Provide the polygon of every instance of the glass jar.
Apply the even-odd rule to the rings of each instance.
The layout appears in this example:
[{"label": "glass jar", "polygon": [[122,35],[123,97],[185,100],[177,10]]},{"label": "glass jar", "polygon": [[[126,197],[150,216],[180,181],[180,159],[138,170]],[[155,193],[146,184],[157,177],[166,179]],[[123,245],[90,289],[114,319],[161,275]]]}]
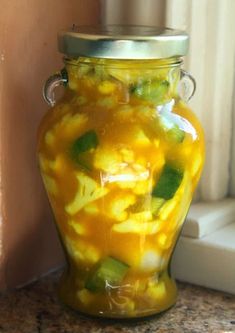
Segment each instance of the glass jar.
[{"label": "glass jar", "polygon": [[[72,308],[91,315],[118,318],[142,317],[158,313],[170,308],[176,301],[177,289],[169,268],[170,260],[202,170],[204,158],[204,142],[202,129],[198,120],[186,103],[195,90],[195,83],[191,76],[181,69],[181,57],[187,52],[188,36],[183,32],[173,30],[142,27],[124,27],[110,26],[100,31],[99,27],[94,28],[74,27],[72,31],[60,33],[59,48],[65,55],[65,69],[49,78],[44,88],[45,99],[52,107],[44,117],[39,128],[38,153],[41,173],[52,209],[67,261],[67,267],[60,282],[59,293],[61,300]],[[64,95],[57,103],[54,99],[54,87],[64,84]]]}]

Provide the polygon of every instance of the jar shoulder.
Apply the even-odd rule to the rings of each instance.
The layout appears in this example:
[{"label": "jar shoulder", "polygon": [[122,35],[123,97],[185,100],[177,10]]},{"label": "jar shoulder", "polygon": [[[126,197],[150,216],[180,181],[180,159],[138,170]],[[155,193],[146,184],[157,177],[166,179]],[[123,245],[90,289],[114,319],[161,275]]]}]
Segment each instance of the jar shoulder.
[{"label": "jar shoulder", "polygon": [[204,132],[202,124],[196,113],[196,110],[194,110],[187,104],[184,101],[180,100],[174,105],[173,112],[180,116],[184,120],[185,120],[193,126],[200,140],[204,142]]},{"label": "jar shoulder", "polygon": [[47,132],[54,131],[54,135],[60,136],[62,132],[76,132],[77,136],[83,132],[90,129],[94,129],[98,132],[109,132],[110,139],[117,137],[117,141],[127,137],[131,140],[131,133],[133,128],[139,128],[150,138],[156,135],[160,135],[162,139],[168,137],[170,132],[175,131],[180,138],[186,135],[191,137],[192,141],[200,140],[204,143],[204,135],[202,127],[196,115],[189,106],[180,100],[158,106],[150,104],[111,103],[110,100],[106,100],[106,104],[101,105],[93,103],[89,103],[81,104],[80,98],[76,104],[73,98],[67,96],[60,101],[51,109],[44,116],[39,127],[38,136],[39,143]]}]

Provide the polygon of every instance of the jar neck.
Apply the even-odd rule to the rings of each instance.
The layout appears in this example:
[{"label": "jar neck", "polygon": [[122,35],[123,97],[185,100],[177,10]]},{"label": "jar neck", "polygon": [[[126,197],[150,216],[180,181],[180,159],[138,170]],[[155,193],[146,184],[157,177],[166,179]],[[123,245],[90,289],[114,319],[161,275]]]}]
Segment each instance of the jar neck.
[{"label": "jar neck", "polygon": [[[163,100],[171,99],[178,96],[178,85],[180,78],[180,72],[182,60],[179,58],[172,58],[166,59],[135,61],[137,60],[119,60],[87,58],[81,58],[77,59],[65,59],[65,67],[68,74],[68,87],[70,91],[89,99],[91,101],[96,101],[105,97],[112,96],[122,103],[128,102],[130,97],[143,98],[151,101],[156,104],[162,103]],[[163,98],[158,97],[159,93]]]}]

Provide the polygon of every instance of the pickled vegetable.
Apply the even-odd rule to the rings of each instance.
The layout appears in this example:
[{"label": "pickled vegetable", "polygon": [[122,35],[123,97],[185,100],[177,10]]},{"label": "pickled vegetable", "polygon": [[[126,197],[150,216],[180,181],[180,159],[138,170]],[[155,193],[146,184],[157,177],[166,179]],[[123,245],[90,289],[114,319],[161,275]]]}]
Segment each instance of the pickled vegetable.
[{"label": "pickled vegetable", "polygon": [[44,118],[39,133],[39,159],[41,171],[63,244],[67,255],[69,268],[64,274],[60,287],[60,296],[65,303],[78,310],[95,315],[113,317],[138,317],[160,312],[170,307],[176,300],[176,286],[169,274],[168,264],[200,174],[203,162],[203,136],[200,125],[190,110],[179,98],[176,87],[178,75],[173,76],[171,72],[170,60],[136,62],[81,58],[67,63],[68,81],[65,96]]},{"label": "pickled vegetable", "polygon": [[86,152],[97,147],[98,145],[98,138],[95,132],[91,130],[87,132],[77,139],[74,142],[71,149],[72,150],[72,154],[74,158],[82,153]]},{"label": "pickled vegetable", "polygon": [[78,183],[78,188],[74,198],[69,204],[65,206],[65,210],[67,213],[71,215],[75,215],[75,214],[89,203],[95,201],[101,197],[103,197],[108,191],[108,189],[103,188],[98,185],[98,183],[86,175],[80,172],[76,175],[76,176]]},{"label": "pickled vegetable", "polygon": [[86,282],[85,287],[89,290],[95,292],[97,292],[104,291],[107,286],[110,287],[119,286],[127,272],[129,268],[129,266],[122,262],[114,258],[110,257],[108,257],[101,262],[99,266],[95,271],[91,273],[91,275]]},{"label": "pickled vegetable", "polygon": [[160,103],[164,103],[166,99],[167,93],[169,89],[169,82],[165,80],[166,81],[162,81],[157,80],[150,82],[148,81],[135,85],[131,87],[131,93],[135,96],[143,99],[157,104]]},{"label": "pickled vegetable", "polygon": [[153,190],[152,195],[155,197],[159,197],[163,199],[168,200],[174,197],[175,193],[179,187],[181,182],[183,178],[183,172],[180,170],[169,165],[166,165],[163,170],[157,183]]},{"label": "pickled vegetable", "polygon": [[83,167],[88,170],[91,168],[90,162],[91,158],[90,152],[91,153],[98,145],[98,138],[95,132],[96,131],[90,130],[74,141],[71,147],[71,155],[72,159],[82,167]]}]

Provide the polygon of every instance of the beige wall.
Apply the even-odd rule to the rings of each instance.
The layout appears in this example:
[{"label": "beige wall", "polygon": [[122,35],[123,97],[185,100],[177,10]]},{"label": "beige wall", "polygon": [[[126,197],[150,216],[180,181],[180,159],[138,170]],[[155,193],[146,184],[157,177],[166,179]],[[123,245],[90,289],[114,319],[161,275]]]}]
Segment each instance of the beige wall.
[{"label": "beige wall", "polygon": [[41,94],[43,82],[52,72],[61,67],[61,56],[57,53],[56,38],[57,31],[75,23],[86,24],[97,21],[99,10],[97,0],[2,0],[0,15],[0,148],[0,259],[0,289],[22,284],[33,278],[62,263],[63,259],[46,197],[39,174],[35,156],[37,127],[41,118],[47,109]]}]

